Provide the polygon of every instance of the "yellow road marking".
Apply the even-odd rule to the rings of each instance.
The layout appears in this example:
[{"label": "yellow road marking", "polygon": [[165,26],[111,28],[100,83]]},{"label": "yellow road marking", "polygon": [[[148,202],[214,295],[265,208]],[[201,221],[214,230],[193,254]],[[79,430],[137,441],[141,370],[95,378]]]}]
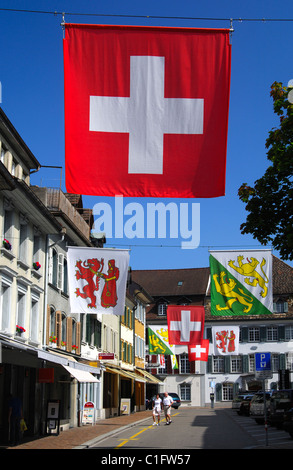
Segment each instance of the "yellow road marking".
[{"label": "yellow road marking", "polygon": [[[117,439],[123,441],[115,447],[116,449],[122,446],[130,441],[135,440],[139,440],[135,437],[141,434],[147,430],[153,428],[153,425],[151,425],[146,428],[140,431],[134,435],[129,438],[125,439]],[[174,416],[176,416],[180,413],[178,412],[174,414],[173,414],[171,418]],[[165,419],[164,419],[160,422],[165,421]]]}]

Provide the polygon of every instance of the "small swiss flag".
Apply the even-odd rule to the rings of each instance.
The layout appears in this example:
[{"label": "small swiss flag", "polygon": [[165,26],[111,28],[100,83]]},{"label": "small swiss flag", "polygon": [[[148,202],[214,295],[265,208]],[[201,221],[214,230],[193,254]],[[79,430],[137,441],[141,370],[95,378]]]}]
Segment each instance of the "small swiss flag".
[{"label": "small swiss flag", "polygon": [[188,348],[188,354],[189,360],[190,362],[198,360],[207,362],[208,360],[209,346],[209,340],[207,339],[203,339],[201,343],[202,344],[193,345],[189,345]]},{"label": "small swiss flag", "polygon": [[167,311],[168,332],[169,338],[169,344],[179,344],[183,345],[194,344],[201,344],[202,338],[203,336],[205,311],[203,306],[168,306]]}]

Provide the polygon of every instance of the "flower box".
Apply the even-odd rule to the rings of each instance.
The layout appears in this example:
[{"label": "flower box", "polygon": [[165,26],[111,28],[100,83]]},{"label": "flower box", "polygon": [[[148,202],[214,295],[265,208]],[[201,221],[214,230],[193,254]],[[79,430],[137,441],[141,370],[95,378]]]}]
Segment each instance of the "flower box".
[{"label": "flower box", "polygon": [[39,262],[35,262],[33,263],[33,267],[35,270],[39,270],[41,267],[40,263]]},{"label": "flower box", "polygon": [[17,335],[22,336],[20,335],[26,331],[22,326],[16,325],[16,331]]},{"label": "flower box", "polygon": [[7,249],[7,250],[11,250],[12,249],[12,245],[10,243],[7,239],[4,239],[3,242],[3,247]]}]

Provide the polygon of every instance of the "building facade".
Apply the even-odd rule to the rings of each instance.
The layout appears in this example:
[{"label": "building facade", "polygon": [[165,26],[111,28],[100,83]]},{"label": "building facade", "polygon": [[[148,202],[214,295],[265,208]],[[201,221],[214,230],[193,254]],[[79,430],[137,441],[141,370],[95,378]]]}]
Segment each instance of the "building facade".
[{"label": "building facade", "polygon": [[[273,287],[274,313],[267,315],[234,317],[228,319],[212,316],[210,306],[211,301],[209,287],[209,268],[199,268],[183,270],[161,270],[133,271],[133,279],[142,284],[154,299],[147,312],[147,325],[156,325],[167,329],[167,305],[203,305],[205,309],[205,319],[204,338],[210,340],[208,362],[198,361],[189,362],[187,346],[175,346],[178,368],[172,368],[169,354],[165,356],[165,367],[160,366],[157,355],[147,356],[148,370],[163,382],[157,388],[158,392],[166,391],[178,393],[184,406],[204,406],[210,403],[212,393],[216,402],[230,402],[239,390],[258,390],[263,388],[263,381],[258,379],[255,369],[255,353],[270,352],[272,363],[272,377],[265,380],[265,387],[270,390],[279,387],[280,377],[286,376],[286,385],[290,388],[292,384],[293,366],[292,362],[293,292],[293,269],[273,255]],[[238,355],[216,356],[213,352],[213,346],[212,327],[221,325],[223,329],[227,326],[240,326],[240,339]],[[148,398],[155,392],[153,387]]]}]

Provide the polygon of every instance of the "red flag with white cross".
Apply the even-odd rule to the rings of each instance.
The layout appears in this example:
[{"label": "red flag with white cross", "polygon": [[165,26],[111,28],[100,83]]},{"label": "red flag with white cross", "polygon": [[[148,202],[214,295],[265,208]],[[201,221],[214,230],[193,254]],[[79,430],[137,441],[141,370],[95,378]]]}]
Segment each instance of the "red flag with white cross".
[{"label": "red flag with white cross", "polygon": [[203,339],[201,343],[202,344],[193,345],[189,345],[188,348],[188,357],[190,362],[198,360],[203,361],[208,361],[209,345],[209,340],[207,339]]},{"label": "red flag with white cross", "polygon": [[203,306],[176,306],[168,306],[167,309],[168,336],[170,344],[180,345],[197,344],[201,344],[204,328],[204,320],[205,312]]},{"label": "red flag with white cross", "polygon": [[67,192],[91,195],[142,197],[217,197],[225,194],[225,183],[231,52],[228,29],[210,29],[66,24],[64,44],[65,128],[65,163]]}]

